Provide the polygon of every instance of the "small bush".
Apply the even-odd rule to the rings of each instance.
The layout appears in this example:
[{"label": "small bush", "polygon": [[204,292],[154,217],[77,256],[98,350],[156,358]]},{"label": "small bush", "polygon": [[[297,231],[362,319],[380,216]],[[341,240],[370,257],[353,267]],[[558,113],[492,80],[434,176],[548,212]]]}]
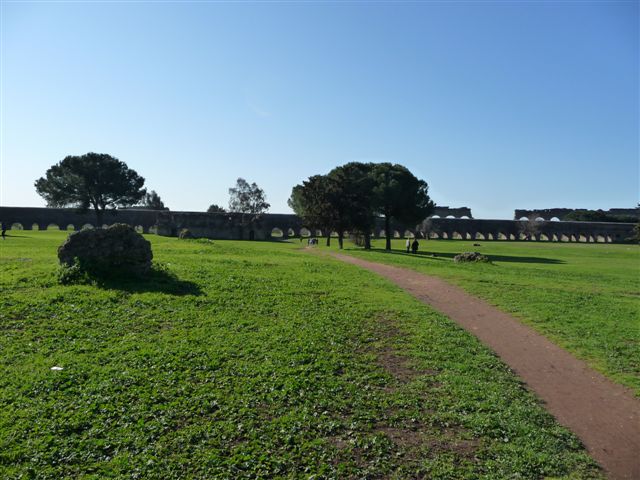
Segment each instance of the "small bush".
[{"label": "small bush", "polygon": [[469,262],[473,262],[478,263],[478,262],[491,263],[488,257],[477,252],[465,252],[454,257],[454,262],[459,263]]},{"label": "small bush", "polygon": [[185,228],[183,228],[180,232],[178,236],[181,239],[192,239],[196,238],[194,236],[189,229]]},{"label": "small bush", "polygon": [[56,274],[58,283],[65,285],[70,285],[77,284],[84,285],[94,283],[89,273],[84,269],[76,259],[71,265],[62,264],[58,269]]}]

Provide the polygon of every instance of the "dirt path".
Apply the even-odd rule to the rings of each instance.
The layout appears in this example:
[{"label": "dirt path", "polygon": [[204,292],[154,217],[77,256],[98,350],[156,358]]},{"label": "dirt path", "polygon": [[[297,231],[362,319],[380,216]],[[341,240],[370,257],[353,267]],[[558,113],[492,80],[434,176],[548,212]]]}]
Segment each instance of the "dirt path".
[{"label": "dirt path", "polygon": [[640,401],[627,389],[612,382],[564,350],[509,315],[468,294],[461,289],[442,280],[410,270],[367,261],[341,254],[331,254],[337,259],[362,267],[385,277],[404,289],[421,301],[428,304],[443,313],[473,334],[498,354],[545,404],[547,409],[558,421],[576,434],[583,442],[591,455],[606,471],[611,479],[640,479]]}]

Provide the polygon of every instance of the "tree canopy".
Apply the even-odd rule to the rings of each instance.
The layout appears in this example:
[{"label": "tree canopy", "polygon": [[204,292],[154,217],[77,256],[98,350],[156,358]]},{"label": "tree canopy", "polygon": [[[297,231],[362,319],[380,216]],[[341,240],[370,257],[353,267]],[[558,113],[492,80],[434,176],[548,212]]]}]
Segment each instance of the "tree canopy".
[{"label": "tree canopy", "polygon": [[[288,204],[297,215],[302,218],[305,225],[312,230],[320,229],[330,231],[334,230],[339,231],[338,212],[336,211],[334,198],[336,197],[336,192],[332,192],[336,187],[328,176],[318,175],[314,175],[299,185],[294,186]],[[327,243],[330,243],[330,234],[327,238]]]},{"label": "tree canopy", "polygon": [[373,164],[371,174],[373,178],[373,206],[375,213],[385,218],[386,249],[391,250],[391,243],[390,220],[394,218],[405,223],[418,223],[425,219],[433,210],[435,205],[428,195],[428,186],[426,182],[417,178],[405,167],[398,164],[381,163]]},{"label": "tree canopy", "polygon": [[155,190],[151,190],[151,192],[146,193],[143,198],[142,204],[141,206],[146,209],[155,210],[169,210],[164,204],[160,197]]},{"label": "tree canopy", "polygon": [[207,210],[207,213],[226,213],[226,210],[222,207],[221,207],[216,204],[211,204]]},{"label": "tree canopy", "polygon": [[251,221],[260,215],[267,212],[270,206],[266,201],[266,197],[264,191],[255,183],[249,184],[244,178],[237,178],[236,186],[229,189],[230,198],[229,203],[229,212],[242,213],[244,219],[247,215],[251,217],[249,221]]},{"label": "tree canopy", "polygon": [[147,191],[143,188],[145,179],[123,162],[107,154],[100,154],[91,152],[80,156],[68,156],[48,169],[45,175],[36,181],[35,185],[37,193],[42,196],[50,207],[63,207],[72,206],[84,211],[93,208],[96,214],[98,226],[102,225],[104,212],[107,208],[112,209],[135,205],[144,197]]},{"label": "tree canopy", "polygon": [[307,226],[337,232],[341,247],[343,233],[348,230],[362,234],[368,249],[370,234],[375,225],[375,217],[384,217],[386,226],[387,250],[391,245],[391,220],[396,219],[404,223],[420,224],[432,211],[435,203],[428,197],[428,183],[418,179],[405,167],[388,163],[377,164],[352,162],[335,168],[326,175],[315,175],[293,188],[288,204]]}]

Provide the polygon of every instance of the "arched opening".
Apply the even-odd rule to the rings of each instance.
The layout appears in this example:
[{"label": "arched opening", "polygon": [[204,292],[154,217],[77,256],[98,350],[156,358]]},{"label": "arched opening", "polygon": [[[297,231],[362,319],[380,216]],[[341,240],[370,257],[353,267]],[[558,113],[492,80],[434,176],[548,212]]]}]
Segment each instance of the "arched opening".
[{"label": "arched opening", "polygon": [[315,236],[322,237],[323,235],[323,234],[322,230],[318,229],[315,234],[317,235]]},{"label": "arched opening", "polygon": [[466,234],[465,232],[465,239],[468,240],[472,240],[475,238],[471,235],[472,234],[467,232]]},{"label": "arched opening", "polygon": [[515,241],[516,239],[515,235],[513,234],[509,234],[509,238],[507,238],[511,241]]},{"label": "arched opening", "polygon": [[449,236],[447,232],[442,232],[440,236],[441,239],[449,239]]},{"label": "arched opening", "polygon": [[480,232],[476,232],[475,237],[476,240],[485,240],[485,235]]},{"label": "arched opening", "polygon": [[542,217],[536,217],[535,220],[537,222],[541,222],[546,220]]},{"label": "arched opening", "polygon": [[543,233],[539,235],[539,241],[549,241],[549,237],[545,234]]},{"label": "arched opening", "polygon": [[294,237],[296,236],[295,231],[291,228],[289,228],[287,232],[288,236],[290,237]]},{"label": "arched opening", "polygon": [[283,231],[280,228],[274,227],[271,232],[270,235],[272,238],[282,238],[284,235]]},{"label": "arched opening", "polygon": [[141,225],[137,225],[135,228],[135,230],[136,232],[141,234],[144,233],[144,229]]},{"label": "arched opening", "polygon": [[463,235],[456,231],[454,231],[452,235],[452,238],[455,239],[463,239]]},{"label": "arched opening", "polygon": [[560,221],[558,217],[553,217],[549,220],[555,222],[556,222]]},{"label": "arched opening", "polygon": [[338,237],[338,233],[336,231],[332,231],[331,233],[331,237],[337,238]]},{"label": "arched opening", "polygon": [[465,215],[464,215],[459,218],[461,219],[469,219],[469,217]]},{"label": "arched opening", "polygon": [[110,226],[107,224],[103,224],[101,228],[104,229],[108,228]]},{"label": "arched opening", "polygon": [[452,215],[448,215],[444,218],[453,219],[457,218],[456,217]]},{"label": "arched opening", "polygon": [[521,217],[520,216],[519,221],[527,221],[530,219],[526,217]]},{"label": "arched opening", "polygon": [[404,234],[404,238],[414,238],[414,233],[409,230],[405,230]]},{"label": "arched opening", "polygon": [[551,239],[551,241],[556,242],[560,241],[559,240],[557,235],[556,234],[552,234]]},{"label": "arched opening", "polygon": [[379,234],[379,237],[384,238],[386,238],[386,234],[385,230],[381,230]]},{"label": "arched opening", "polygon": [[527,240],[527,236],[523,233],[520,233],[518,236],[518,240]]},{"label": "arched opening", "polygon": [[604,235],[598,234],[596,236],[596,242],[599,243],[606,243],[606,239]]},{"label": "arched opening", "polygon": [[578,241],[584,243],[588,242],[587,241],[587,236],[585,234],[581,233],[580,233],[578,237]]},{"label": "arched opening", "polygon": [[489,240],[493,241],[495,239],[493,234],[491,233],[489,233],[486,235],[486,239]]},{"label": "arched opening", "polygon": [[611,243],[612,241],[612,237],[608,235],[606,235],[606,243]]},{"label": "arched opening", "polygon": [[570,240],[570,239],[567,235],[563,234],[561,234],[559,238],[560,241],[563,242],[569,242]]},{"label": "arched opening", "polygon": [[82,226],[82,229],[92,229],[95,227],[92,224],[88,223],[87,223]]},{"label": "arched opening", "polygon": [[311,235],[311,231],[306,228],[302,227],[300,231],[300,236],[303,237],[310,237]]},{"label": "arched opening", "polygon": [[442,218],[438,215],[432,215],[431,218],[437,219]]},{"label": "arched opening", "polygon": [[47,230],[60,230],[60,228],[57,224],[53,223],[51,223],[47,225]]},{"label": "arched opening", "polygon": [[158,226],[156,225],[149,227],[149,233],[152,234],[157,234],[158,230]]},{"label": "arched opening", "polygon": [[68,224],[64,230],[71,231],[75,231],[76,229],[74,225],[72,224]]},{"label": "arched opening", "polygon": [[22,230],[24,229],[22,224],[18,222],[14,222],[16,223],[12,223],[10,229],[13,230]]},{"label": "arched opening", "polygon": [[393,237],[396,238],[401,238],[400,233],[400,232],[396,230],[396,231],[393,232]]},{"label": "arched opening", "polygon": [[504,241],[508,239],[507,235],[502,232],[499,232],[496,239]]},{"label": "arched opening", "polygon": [[33,223],[31,227],[31,230],[39,231],[40,229],[39,225],[37,223]]}]

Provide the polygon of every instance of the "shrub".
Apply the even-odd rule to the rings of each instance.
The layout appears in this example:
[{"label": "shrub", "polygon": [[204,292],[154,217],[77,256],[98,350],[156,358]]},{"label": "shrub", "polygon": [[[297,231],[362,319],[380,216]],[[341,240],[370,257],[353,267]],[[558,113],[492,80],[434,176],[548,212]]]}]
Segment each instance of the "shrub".
[{"label": "shrub", "polygon": [[182,239],[191,239],[195,238],[194,236],[189,229],[185,228],[184,228],[180,231],[179,236],[179,238]]},{"label": "shrub", "polygon": [[458,263],[469,262],[482,262],[489,263],[490,261],[488,257],[477,252],[465,252],[454,257],[454,262]]}]

